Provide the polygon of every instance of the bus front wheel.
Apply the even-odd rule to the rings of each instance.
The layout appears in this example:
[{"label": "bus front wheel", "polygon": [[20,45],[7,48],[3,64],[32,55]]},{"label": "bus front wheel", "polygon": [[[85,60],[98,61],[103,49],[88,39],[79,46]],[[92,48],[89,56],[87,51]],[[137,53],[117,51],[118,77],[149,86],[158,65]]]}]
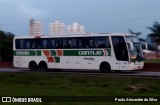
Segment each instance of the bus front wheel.
[{"label": "bus front wheel", "polygon": [[36,62],[35,61],[31,61],[29,64],[29,68],[32,72],[33,71],[38,69],[38,66]]},{"label": "bus front wheel", "polygon": [[101,72],[106,72],[110,73],[111,72],[111,68],[109,64],[110,63],[104,62],[100,64],[100,68]]}]

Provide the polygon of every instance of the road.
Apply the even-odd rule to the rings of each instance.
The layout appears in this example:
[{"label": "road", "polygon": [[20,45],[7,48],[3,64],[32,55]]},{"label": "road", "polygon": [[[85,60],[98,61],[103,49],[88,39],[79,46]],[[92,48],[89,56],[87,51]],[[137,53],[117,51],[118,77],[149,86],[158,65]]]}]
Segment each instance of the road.
[{"label": "road", "polygon": [[[81,70],[59,70],[61,71],[57,71],[47,72],[47,73],[62,74],[73,74],[88,75],[101,75],[116,76],[137,76],[141,77],[139,76],[152,77],[160,77],[160,72],[154,72],[138,71],[124,71],[119,73],[115,72],[109,73],[102,73],[99,71],[89,70],[91,71],[87,70],[89,71]],[[26,73],[31,72],[40,72],[38,71],[30,71],[29,69],[13,68],[0,68],[0,72],[4,72],[17,73],[23,73],[28,72]]]},{"label": "road", "polygon": [[0,68],[0,72],[28,72],[29,70],[30,69],[26,70],[28,69],[15,68]]}]

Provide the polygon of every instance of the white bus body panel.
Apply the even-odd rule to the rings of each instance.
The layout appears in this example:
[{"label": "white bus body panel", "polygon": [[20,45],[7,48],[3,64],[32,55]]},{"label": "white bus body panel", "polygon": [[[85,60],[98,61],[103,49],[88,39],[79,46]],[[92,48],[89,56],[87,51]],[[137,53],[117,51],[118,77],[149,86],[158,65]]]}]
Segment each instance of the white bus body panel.
[{"label": "white bus body panel", "polygon": [[[41,62],[39,61],[45,61],[47,64],[48,68],[53,69],[51,68],[69,69],[86,69],[99,70],[100,68],[100,64],[103,62],[108,62],[110,64],[111,70],[133,70],[142,69],[144,64],[144,62],[142,62],[139,64],[135,64],[128,61],[120,61],[116,60],[115,53],[114,55],[113,45],[111,43],[111,39],[110,35],[111,36],[115,34],[106,34],[102,35],[100,34],[96,34],[92,36],[109,36],[111,46],[111,56],[76,56],[60,56],[60,63],[54,63],[48,62],[48,60],[44,54],[42,52],[42,56],[14,56],[14,61],[13,63],[15,67],[28,68],[29,66],[29,62],[33,60],[34,61],[38,64],[37,65]],[[64,35],[66,36],[42,36],[42,38],[52,38],[50,37],[57,38],[70,37],[74,37],[81,36],[79,37],[91,36],[89,35],[68,35],[70,36]],[[15,47],[15,39],[26,38],[35,38],[33,37],[15,37],[14,39],[13,50],[18,50]],[[124,34],[116,34],[117,37],[119,35],[124,36]],[[57,50],[55,49],[46,49],[49,50]],[[75,49],[73,50],[77,50],[79,49]],[[64,49],[59,49],[62,50]],[[35,50],[34,48],[33,50]],[[40,48],[39,50],[41,50]]]}]

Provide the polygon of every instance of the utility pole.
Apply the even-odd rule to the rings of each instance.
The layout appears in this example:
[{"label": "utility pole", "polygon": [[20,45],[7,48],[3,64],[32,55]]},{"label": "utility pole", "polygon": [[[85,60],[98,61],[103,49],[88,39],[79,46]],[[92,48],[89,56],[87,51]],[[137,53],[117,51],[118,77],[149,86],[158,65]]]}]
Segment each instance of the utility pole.
[{"label": "utility pole", "polygon": [[1,61],[1,35],[0,37],[0,63]]},{"label": "utility pole", "polygon": [[[2,36],[0,34],[0,63],[1,61],[1,40]],[[0,26],[0,32],[1,30],[1,24]]]},{"label": "utility pole", "polygon": [[2,60],[2,39],[6,39],[4,37],[0,36],[0,63]]},{"label": "utility pole", "polygon": [[[2,60],[2,50],[1,52],[2,48],[2,39],[4,39],[1,33],[0,38],[0,63]],[[0,29],[0,31],[1,31],[1,30]]]},{"label": "utility pole", "polygon": [[[1,35],[0,37],[0,63],[1,61]],[[0,32],[1,30],[1,24],[0,26]]]}]

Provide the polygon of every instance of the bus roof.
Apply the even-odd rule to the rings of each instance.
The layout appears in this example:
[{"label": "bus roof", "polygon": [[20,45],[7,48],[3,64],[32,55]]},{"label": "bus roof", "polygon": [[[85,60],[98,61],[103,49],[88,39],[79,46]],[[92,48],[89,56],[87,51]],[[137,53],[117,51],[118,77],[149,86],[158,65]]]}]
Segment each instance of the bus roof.
[{"label": "bus roof", "polygon": [[32,36],[15,36],[15,38],[59,38],[63,37],[61,38],[66,37],[85,37],[98,36],[137,36],[133,34],[127,34],[115,33],[111,34],[107,33],[100,33],[96,34],[90,33],[86,33],[84,34],[66,34],[58,35],[60,34],[54,35],[46,35]]}]

